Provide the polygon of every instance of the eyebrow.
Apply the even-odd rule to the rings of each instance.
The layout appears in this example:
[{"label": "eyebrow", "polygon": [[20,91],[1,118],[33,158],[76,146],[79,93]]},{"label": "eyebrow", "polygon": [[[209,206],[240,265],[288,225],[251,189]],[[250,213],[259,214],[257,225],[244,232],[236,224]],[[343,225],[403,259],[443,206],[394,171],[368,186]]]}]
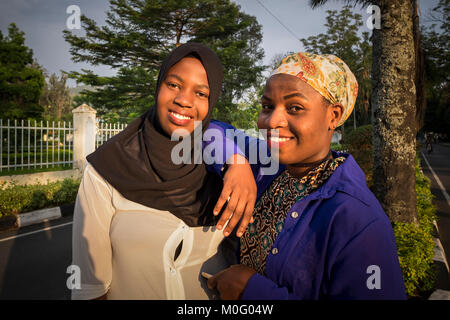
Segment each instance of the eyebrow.
[{"label": "eyebrow", "polygon": [[[299,97],[305,100],[308,100],[308,98],[304,95],[298,92],[294,92],[296,93],[289,94],[283,97],[284,100],[287,100],[294,97]],[[273,100],[265,95],[263,95],[261,99],[265,99],[270,101]]]},{"label": "eyebrow", "polygon": [[[184,82],[182,78],[179,76],[175,74],[169,74],[166,76],[166,80],[169,77],[173,77],[177,79],[178,81],[183,82]],[[200,84],[196,86],[199,88],[203,88],[209,90],[210,90],[209,86],[204,84]]]},{"label": "eyebrow", "polygon": [[308,100],[308,98],[304,95],[298,92],[295,93],[294,93],[284,96],[283,99],[285,100],[295,97],[299,97],[305,100]]}]

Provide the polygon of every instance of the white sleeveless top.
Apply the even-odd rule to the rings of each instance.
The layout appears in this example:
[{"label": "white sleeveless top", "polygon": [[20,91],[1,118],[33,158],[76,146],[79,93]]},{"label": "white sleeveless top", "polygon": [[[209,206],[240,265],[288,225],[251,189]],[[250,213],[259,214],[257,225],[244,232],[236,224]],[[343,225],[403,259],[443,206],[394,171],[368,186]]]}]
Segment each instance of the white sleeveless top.
[{"label": "white sleeveless top", "polygon": [[[72,289],[72,299],[94,299],[107,293],[107,299],[205,299],[218,298],[207,286],[206,281],[201,275],[202,270],[213,275],[236,262],[232,243],[228,249],[220,245],[224,237],[222,231],[213,227],[189,227],[180,219],[169,212],[150,208],[126,199],[104,179],[103,179],[89,163],[85,169],[76,200],[73,223],[73,243],[72,264],[80,267],[81,279],[81,289]],[[175,251],[182,241],[181,251],[175,261]]]}]

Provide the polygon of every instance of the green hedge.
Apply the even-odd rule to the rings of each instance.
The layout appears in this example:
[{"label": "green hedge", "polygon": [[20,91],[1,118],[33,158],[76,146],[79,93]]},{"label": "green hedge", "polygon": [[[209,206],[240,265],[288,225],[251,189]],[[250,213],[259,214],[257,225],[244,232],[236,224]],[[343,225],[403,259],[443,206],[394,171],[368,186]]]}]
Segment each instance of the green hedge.
[{"label": "green hedge", "polygon": [[353,155],[358,164],[366,175],[366,181],[369,188],[372,188],[373,182],[373,158],[372,135],[372,125],[366,125],[357,128],[345,133],[344,138],[342,144],[342,148],[348,152]]},{"label": "green hedge", "polygon": [[[433,269],[434,245],[433,238],[433,221],[435,218],[436,209],[432,202],[433,196],[430,190],[430,181],[421,171],[419,156],[416,156],[416,184],[418,225],[402,223],[392,223],[396,241],[400,265],[402,269],[406,291],[409,297],[426,297],[434,287],[435,279],[435,275]],[[373,156],[372,137],[372,125],[365,125],[357,128],[347,133],[344,137],[342,147],[354,156],[355,159],[365,173],[368,186],[372,187]]]},{"label": "green hedge", "polygon": [[433,267],[434,248],[433,233],[434,228],[433,221],[435,219],[436,209],[432,202],[433,196],[430,190],[430,180],[420,171],[420,161],[417,156],[416,163],[416,182],[418,225],[403,223],[394,223],[393,228],[396,239],[400,264],[402,268],[407,294],[411,297],[427,296],[434,287],[436,277]]},{"label": "green hedge", "polygon": [[14,185],[4,189],[0,189],[0,217],[8,215],[22,213],[39,209],[52,207],[75,202],[76,197],[81,179],[76,180],[67,178],[62,181],[55,182],[44,185],[40,184],[30,185]]}]

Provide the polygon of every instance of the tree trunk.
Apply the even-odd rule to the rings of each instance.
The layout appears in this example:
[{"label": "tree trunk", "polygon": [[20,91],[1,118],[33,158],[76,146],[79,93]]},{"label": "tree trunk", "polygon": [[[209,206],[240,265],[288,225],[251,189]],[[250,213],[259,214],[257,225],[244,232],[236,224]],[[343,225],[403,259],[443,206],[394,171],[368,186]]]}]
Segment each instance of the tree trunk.
[{"label": "tree trunk", "polygon": [[372,106],[374,110],[373,125],[374,169],[373,174],[374,192],[392,222],[402,222],[417,223],[416,197],[415,186],[416,104],[415,75],[415,59],[411,0],[378,0],[381,11],[381,29],[374,29],[373,38],[372,97]]}]

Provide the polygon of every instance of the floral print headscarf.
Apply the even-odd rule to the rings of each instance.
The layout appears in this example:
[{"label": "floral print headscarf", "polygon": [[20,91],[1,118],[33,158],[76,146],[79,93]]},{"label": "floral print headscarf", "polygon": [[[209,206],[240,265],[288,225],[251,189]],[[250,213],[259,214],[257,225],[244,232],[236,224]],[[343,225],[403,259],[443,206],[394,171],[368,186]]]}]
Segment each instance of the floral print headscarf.
[{"label": "floral print headscarf", "polygon": [[338,126],[342,125],[350,115],[354,107],[357,96],[358,88],[358,84],[354,75],[347,65],[339,58],[333,55],[321,55],[304,52],[299,52],[290,55],[282,59],[271,75],[278,74],[287,74],[295,76],[306,82],[314,89],[332,104],[341,104],[343,107],[343,114]]}]

